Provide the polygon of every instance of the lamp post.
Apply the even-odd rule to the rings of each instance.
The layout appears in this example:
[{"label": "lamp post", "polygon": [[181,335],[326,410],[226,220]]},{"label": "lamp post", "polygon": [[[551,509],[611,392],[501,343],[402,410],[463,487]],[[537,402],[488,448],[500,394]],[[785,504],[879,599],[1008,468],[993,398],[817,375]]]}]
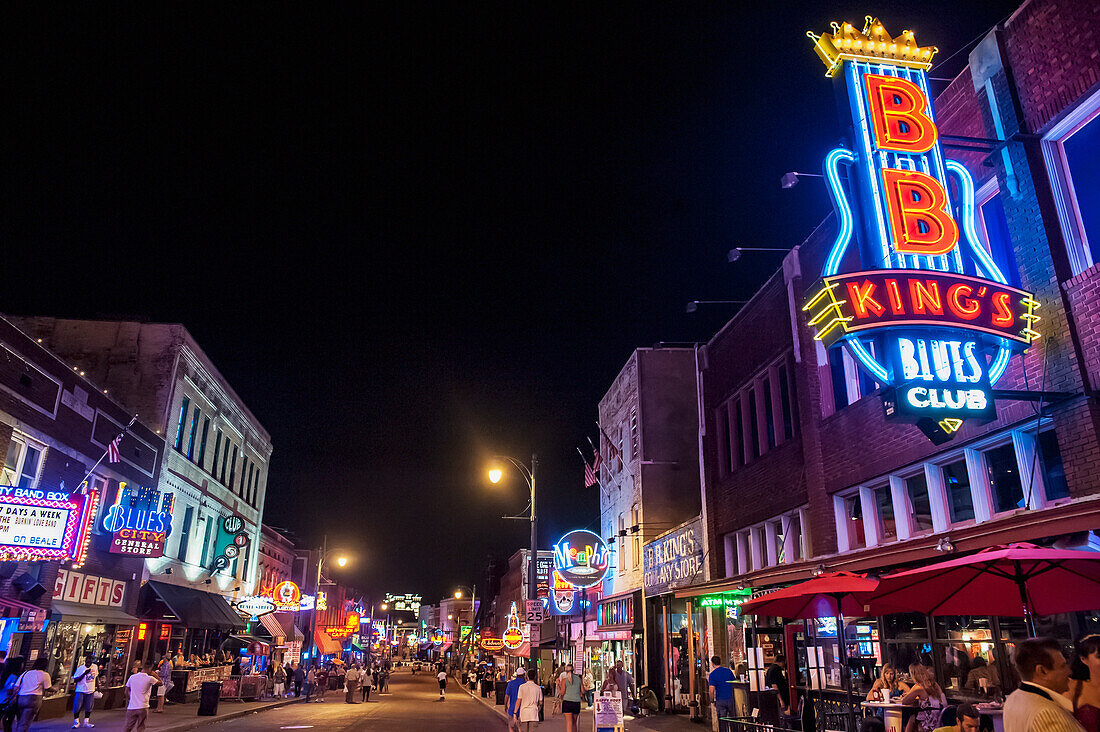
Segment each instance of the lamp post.
[{"label": "lamp post", "polygon": [[[476,628],[476,585],[469,587],[471,593],[470,598],[471,618],[471,629],[469,635],[469,647],[472,652],[473,648],[473,640]],[[463,587],[455,591],[454,596],[456,600],[462,599]],[[459,614],[459,624],[460,646],[461,648],[461,614]]]},{"label": "lamp post", "polygon": [[[527,600],[536,600],[537,576],[536,564],[537,560],[537,528],[536,505],[536,478],[538,461],[537,454],[532,454],[530,467],[509,456],[496,456],[496,459],[506,461],[516,468],[526,481],[530,491],[530,553],[528,569],[528,585]],[[489,471],[490,482],[499,483],[503,476],[503,471],[497,467]],[[505,516],[506,519],[522,519],[522,516]]]},{"label": "lamp post", "polygon": [[[316,635],[318,610],[317,606],[320,594],[322,567],[325,561],[330,555],[338,552],[338,550],[327,550],[327,535],[325,535],[323,541],[323,546],[318,556],[315,582],[314,589],[314,607],[312,612],[312,616],[310,640],[311,658],[311,665],[317,656]],[[341,556],[337,558],[336,562],[339,567],[344,567],[347,563],[347,557]]]}]

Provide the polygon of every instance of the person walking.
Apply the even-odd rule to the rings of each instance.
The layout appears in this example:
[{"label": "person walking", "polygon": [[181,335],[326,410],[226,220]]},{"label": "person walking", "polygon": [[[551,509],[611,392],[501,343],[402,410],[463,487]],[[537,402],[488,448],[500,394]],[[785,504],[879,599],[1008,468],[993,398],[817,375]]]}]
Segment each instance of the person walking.
[{"label": "person walking", "polygon": [[373,682],[372,673],[369,667],[365,667],[360,675],[360,679],[361,699],[363,703],[369,702],[369,697]]},{"label": "person walking", "polygon": [[157,669],[157,675],[160,682],[160,686],[157,691],[158,697],[158,703],[155,711],[159,713],[164,711],[167,701],[167,693],[174,685],[172,678],[173,664],[169,654],[164,654]]},{"label": "person walking", "polygon": [[42,657],[35,660],[31,670],[24,673],[20,678],[18,686],[18,706],[19,712],[15,728],[16,732],[27,732],[32,722],[37,716],[41,708],[44,692],[52,690],[52,680],[45,670],[48,666],[48,658]]},{"label": "person walking", "polygon": [[158,677],[152,675],[152,663],[145,663],[141,670],[133,674],[128,678],[124,687],[124,692],[127,703],[127,710],[125,716],[125,732],[144,732],[146,728],[151,691],[159,681]]},{"label": "person walking", "polygon": [[526,670],[521,667],[515,671],[513,679],[508,682],[505,689],[506,710],[509,723],[509,729],[518,732],[519,728],[519,724],[516,715],[516,706],[518,698],[518,691],[526,681]]},{"label": "person walking", "polygon": [[733,687],[734,675],[732,669],[722,664],[720,657],[716,655],[711,658],[712,670],[708,677],[709,692],[713,702],[719,729],[723,732],[728,729],[728,722],[722,722],[723,718],[734,717]]},{"label": "person walking", "polygon": [[[25,669],[25,659],[21,656],[14,656],[6,659],[2,673],[2,692],[0,696],[5,702],[10,699],[18,700],[18,687]],[[13,732],[13,727],[18,714],[18,708],[17,704],[5,714],[2,719],[3,732]]]},{"label": "person walking", "polygon": [[319,702],[323,702],[329,686],[329,679],[331,672],[327,666],[321,665],[316,669],[315,678],[315,682],[313,688]]},{"label": "person walking", "polygon": [[437,680],[439,684],[440,694],[440,701],[444,701],[447,683],[447,673],[441,669],[437,674]]},{"label": "person walking", "polygon": [[1088,634],[1075,643],[1075,653],[1072,661],[1068,695],[1072,704],[1074,716],[1087,732],[1100,732],[1100,634]]},{"label": "person walking", "polygon": [[594,694],[595,688],[594,679],[590,669],[586,667],[583,678],[583,694],[588,707],[591,708],[594,704]]},{"label": "person walking", "polygon": [[280,698],[285,696],[286,673],[285,668],[281,665],[276,665],[273,676],[273,696]]},{"label": "person walking", "polygon": [[1062,652],[1061,645],[1054,638],[1031,638],[1017,642],[1015,650],[1015,664],[1021,680],[1020,687],[1006,698],[1003,709],[1004,732],[1083,732],[1083,727],[1072,714],[1072,703],[1065,695],[1069,688],[1070,669]]},{"label": "person walking", "polygon": [[345,674],[345,702],[349,704],[355,703],[354,696],[359,686],[359,670],[357,665],[352,665]]},{"label": "person walking", "polygon": [[295,697],[301,696],[302,687],[305,682],[305,672],[298,662],[293,662],[291,667],[292,669],[292,677],[294,685],[294,693]]},{"label": "person walking", "polygon": [[557,687],[558,695],[561,699],[561,711],[565,717],[566,725],[566,732],[579,732],[579,715],[581,708],[581,698],[583,686],[583,679],[575,673],[573,664],[566,664],[563,671],[557,679]]},{"label": "person walking", "polygon": [[98,673],[98,667],[93,661],[93,656],[88,654],[81,665],[77,668],[73,676],[75,682],[73,708],[73,729],[82,726],[79,718],[80,712],[84,711],[84,718],[83,727],[94,727],[91,721],[91,716],[94,705],[94,695]]},{"label": "person walking", "polygon": [[520,729],[530,732],[532,722],[538,723],[543,700],[543,690],[533,678],[534,674],[529,674],[529,678],[519,689],[517,694],[516,715],[516,720]]},{"label": "person walking", "polygon": [[380,688],[379,693],[389,694],[389,681],[391,673],[389,667],[384,667],[380,674]]}]

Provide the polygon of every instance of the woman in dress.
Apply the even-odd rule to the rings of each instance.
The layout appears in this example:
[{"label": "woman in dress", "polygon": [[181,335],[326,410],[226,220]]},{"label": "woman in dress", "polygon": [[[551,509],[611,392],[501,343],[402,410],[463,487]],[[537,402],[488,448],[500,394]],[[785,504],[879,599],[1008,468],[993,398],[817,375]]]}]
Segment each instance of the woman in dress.
[{"label": "woman in dress", "polygon": [[901,704],[915,705],[919,707],[919,711],[909,720],[906,726],[906,732],[931,732],[940,726],[940,715],[946,704],[946,697],[943,690],[934,678],[934,674],[931,668],[918,664],[914,664],[909,667],[910,674],[915,684],[900,700]]},{"label": "woman in dress", "polygon": [[1083,637],[1075,645],[1076,654],[1073,659],[1069,690],[1067,694],[1073,706],[1074,715],[1087,732],[1100,732],[1100,634],[1091,634]]},{"label": "woman in dress", "polygon": [[898,698],[909,691],[909,686],[899,679],[896,668],[892,664],[888,663],[883,665],[879,676],[865,698],[869,701],[882,701],[882,691],[888,691],[892,698]]}]

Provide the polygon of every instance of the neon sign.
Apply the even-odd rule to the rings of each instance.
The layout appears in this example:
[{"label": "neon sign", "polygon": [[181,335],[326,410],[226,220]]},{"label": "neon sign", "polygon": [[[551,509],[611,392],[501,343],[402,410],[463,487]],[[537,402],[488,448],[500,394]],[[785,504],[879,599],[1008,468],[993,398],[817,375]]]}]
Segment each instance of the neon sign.
[{"label": "neon sign", "polygon": [[604,541],[593,532],[585,530],[574,530],[561,538],[554,546],[554,566],[557,573],[567,583],[578,589],[588,588],[600,583],[604,577],[610,565],[610,554]]},{"label": "neon sign", "polygon": [[845,76],[857,149],[837,149],[827,154],[823,168],[838,220],[838,234],[827,256],[819,283],[812,289],[803,308],[816,338],[827,347],[840,342],[872,378],[888,388],[883,394],[887,417],[916,421],[934,419],[948,436],[957,430],[965,418],[991,418],[996,415],[992,388],[1005,372],[1011,355],[1028,347],[1040,334],[1034,329],[1039,305],[1028,292],[1012,287],[975,232],[973,180],[964,165],[944,158],[926,76],[936,47],[918,47],[911,31],[892,38],[877,19],[868,16],[862,33],[849,23],[833,24],[833,33],[809,34],[829,76]]},{"label": "neon sign", "polygon": [[167,538],[171,531],[171,518],[174,505],[174,494],[161,492],[152,488],[140,487],[135,490],[127,487],[127,483],[120,482],[115,502],[105,512],[102,524],[104,530],[112,534],[110,553],[148,557],[159,557],[163,555]]},{"label": "neon sign", "polygon": [[513,601],[507,620],[508,624],[506,629],[502,636],[502,643],[504,647],[510,650],[518,650],[522,645],[524,640],[522,631],[519,626],[519,618],[516,603]]},{"label": "neon sign", "polygon": [[263,596],[250,596],[232,605],[240,613],[248,617],[250,621],[256,621],[260,616],[269,614],[275,612],[277,607],[271,598]]},{"label": "neon sign", "polygon": [[5,486],[0,486],[0,561],[72,560],[74,568],[82,565],[86,557],[91,528],[98,505],[98,491],[92,491],[88,494],[80,494]]},{"label": "neon sign", "polygon": [[273,603],[278,610],[291,611],[296,611],[301,609],[302,601],[302,596],[299,588],[294,582],[288,581],[282,581],[273,588],[272,595],[272,599]]}]

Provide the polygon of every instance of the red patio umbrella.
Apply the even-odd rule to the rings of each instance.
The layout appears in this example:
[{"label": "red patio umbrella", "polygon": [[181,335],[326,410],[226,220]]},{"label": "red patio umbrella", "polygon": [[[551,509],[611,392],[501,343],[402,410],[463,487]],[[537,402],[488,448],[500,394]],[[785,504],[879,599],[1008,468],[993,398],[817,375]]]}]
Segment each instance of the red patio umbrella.
[{"label": "red patio umbrella", "polygon": [[861,599],[875,615],[911,611],[932,615],[993,615],[1026,617],[1033,635],[1034,630],[1031,616],[1100,609],[1100,552],[1046,548],[1027,543],[1016,543],[992,547],[974,554],[883,577],[874,591]]},{"label": "red patio umbrella", "polygon": [[848,703],[849,730],[855,728],[854,702],[851,691],[851,680],[847,670],[847,652],[844,634],[843,616],[862,617],[866,615],[861,598],[870,594],[878,586],[878,580],[847,572],[834,572],[820,575],[816,577],[749,601],[741,605],[741,613],[746,614],[801,619],[832,617],[837,619],[838,647]]}]

